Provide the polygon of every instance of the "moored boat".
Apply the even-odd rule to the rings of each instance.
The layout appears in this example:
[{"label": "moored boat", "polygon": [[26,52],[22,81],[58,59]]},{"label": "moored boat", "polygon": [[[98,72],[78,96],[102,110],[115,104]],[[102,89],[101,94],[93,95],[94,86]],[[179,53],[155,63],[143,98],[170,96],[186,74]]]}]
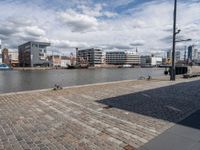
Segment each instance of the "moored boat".
[{"label": "moored boat", "polygon": [[83,64],[79,65],[68,65],[67,69],[88,69],[89,66],[86,64]]},{"label": "moored boat", "polygon": [[11,70],[12,69],[9,65],[5,64],[0,64],[0,70]]}]

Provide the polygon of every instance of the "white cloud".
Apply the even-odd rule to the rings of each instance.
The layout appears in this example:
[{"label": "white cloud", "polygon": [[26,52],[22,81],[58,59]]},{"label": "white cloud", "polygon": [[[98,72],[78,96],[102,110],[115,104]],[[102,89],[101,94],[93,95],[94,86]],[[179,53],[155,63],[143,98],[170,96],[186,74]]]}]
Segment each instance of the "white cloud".
[{"label": "white cloud", "polygon": [[[171,48],[172,45],[168,38],[172,36],[172,29],[173,3],[170,1],[160,1],[144,3],[143,5],[138,5],[137,8],[124,10],[121,14],[116,12],[114,8],[127,6],[127,4],[134,1],[128,0],[120,1],[122,0],[112,0],[108,2],[100,4],[93,4],[92,0],[86,1],[68,1],[70,8],[65,5],[66,1],[60,0],[59,2],[63,4],[64,9],[40,6],[37,3],[37,1],[29,1],[30,5],[26,5],[26,3],[12,3],[0,2],[0,8],[1,12],[0,17],[0,36],[3,46],[17,49],[17,45],[21,44],[29,40],[37,40],[50,41],[53,45],[52,47],[61,50],[70,50],[75,47],[85,48],[86,47],[101,47],[107,49],[134,49],[136,47],[143,52],[146,51],[159,51],[166,48]],[[178,27],[182,30],[180,34],[181,38],[191,38],[195,41],[200,41],[200,28],[199,30],[200,22],[200,2],[189,2],[185,3],[180,1],[178,4],[178,18],[177,16]],[[78,6],[72,5],[72,3],[80,5]]]},{"label": "white cloud", "polygon": [[117,13],[111,12],[112,11],[107,11],[103,10],[103,7],[108,6],[105,4],[97,4],[93,7],[89,7],[85,5],[78,6],[78,10],[83,14],[94,17],[108,17],[108,18],[112,17],[117,16]]},{"label": "white cloud", "polygon": [[67,26],[74,32],[81,32],[91,30],[95,30],[97,29],[99,24],[96,18],[94,17],[93,17],[86,15],[78,13],[72,10],[67,10],[69,11],[59,13],[58,16],[58,17],[60,20],[62,22]]},{"label": "white cloud", "polygon": [[26,26],[28,27],[24,27],[26,28],[24,29],[26,33],[27,31],[27,34],[34,36],[44,36],[45,35],[45,31],[42,29],[41,29],[37,26]]},{"label": "white cloud", "polygon": [[135,40],[137,41],[133,41],[130,45],[135,46],[141,46],[145,45],[145,41],[143,40]]},{"label": "white cloud", "polygon": [[80,48],[85,48],[89,46],[87,43],[76,42],[65,40],[52,40],[48,41],[51,42],[53,47],[62,49],[75,48],[73,49],[77,48],[82,47]]},{"label": "white cloud", "polygon": [[3,41],[3,44],[6,46],[13,48],[17,48],[19,42],[25,42],[31,40],[40,40],[41,37],[46,35],[44,30],[37,26],[33,25],[33,23],[28,21],[26,22],[19,22],[19,20],[14,18],[8,18],[10,19],[6,20],[2,23],[0,23],[0,36]]}]

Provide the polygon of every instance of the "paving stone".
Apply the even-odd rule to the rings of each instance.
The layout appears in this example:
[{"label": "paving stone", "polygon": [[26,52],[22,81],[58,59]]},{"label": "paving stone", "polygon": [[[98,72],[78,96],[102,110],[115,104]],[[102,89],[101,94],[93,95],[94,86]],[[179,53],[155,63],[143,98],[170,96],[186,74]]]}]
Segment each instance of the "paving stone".
[{"label": "paving stone", "polygon": [[40,150],[48,150],[48,148],[47,147],[44,147],[40,148]]},{"label": "paving stone", "polygon": [[[58,91],[46,91],[5,94],[0,94],[0,149],[28,149],[37,150],[41,149],[60,150],[66,149],[91,150],[93,149],[98,150],[106,149],[113,150],[134,150],[142,146],[150,141],[173,126],[178,122],[200,108],[200,81],[184,80],[179,79],[175,82],[171,82],[166,80],[138,81],[127,81],[105,84],[82,86],[74,88],[68,88]],[[194,131],[195,138],[200,134]],[[198,147],[198,144],[191,146]]]}]

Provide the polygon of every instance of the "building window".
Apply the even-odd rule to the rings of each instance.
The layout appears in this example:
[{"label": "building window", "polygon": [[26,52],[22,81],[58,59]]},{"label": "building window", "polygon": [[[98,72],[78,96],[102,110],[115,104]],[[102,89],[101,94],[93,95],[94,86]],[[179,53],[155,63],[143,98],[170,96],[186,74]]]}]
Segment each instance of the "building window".
[{"label": "building window", "polygon": [[35,48],[37,47],[37,44],[32,44],[32,47]]},{"label": "building window", "polygon": [[44,57],[44,54],[43,53],[39,53],[40,58],[41,57]]}]

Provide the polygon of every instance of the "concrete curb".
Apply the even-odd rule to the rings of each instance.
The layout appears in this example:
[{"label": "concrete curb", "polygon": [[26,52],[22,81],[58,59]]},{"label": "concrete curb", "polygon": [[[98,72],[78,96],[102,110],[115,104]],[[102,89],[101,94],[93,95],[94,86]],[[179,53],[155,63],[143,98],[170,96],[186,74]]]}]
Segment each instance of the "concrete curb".
[{"label": "concrete curb", "polygon": [[[84,87],[97,86],[104,85],[115,84],[119,83],[132,82],[137,81],[142,82],[140,81],[145,81],[147,80],[143,80],[134,79],[132,80],[113,81],[109,82],[96,83],[81,85],[77,85],[65,87],[63,87],[63,90],[70,89],[72,89]],[[45,92],[53,90],[53,87],[51,88],[36,90],[21,91],[17,92],[4,93],[0,94],[0,96],[6,96],[18,94],[25,94],[41,92]],[[198,78],[192,78],[188,79],[178,78],[178,80],[174,82],[172,82],[173,84],[171,85],[181,83],[194,81],[199,80],[200,80],[200,77],[196,77]],[[156,81],[160,79],[164,79],[162,78],[166,76],[160,76],[162,77],[157,77],[152,79],[151,81]],[[171,82],[170,80],[167,82]]]}]

